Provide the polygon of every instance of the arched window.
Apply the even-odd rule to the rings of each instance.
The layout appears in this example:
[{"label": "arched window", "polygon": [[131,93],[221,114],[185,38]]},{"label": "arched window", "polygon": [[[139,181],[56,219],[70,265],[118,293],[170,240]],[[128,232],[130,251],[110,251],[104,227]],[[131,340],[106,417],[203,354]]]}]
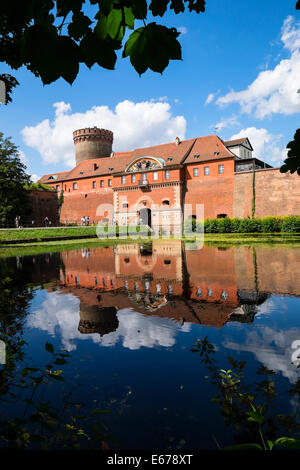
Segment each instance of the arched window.
[{"label": "arched window", "polygon": [[169,206],[170,205],[169,200],[163,200],[162,203],[164,206]]}]

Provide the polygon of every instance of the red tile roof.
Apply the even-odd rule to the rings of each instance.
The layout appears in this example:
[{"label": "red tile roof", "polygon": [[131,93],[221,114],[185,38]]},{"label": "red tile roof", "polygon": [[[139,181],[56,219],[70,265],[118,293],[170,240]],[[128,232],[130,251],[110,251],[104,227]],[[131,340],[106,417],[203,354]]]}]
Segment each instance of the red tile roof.
[{"label": "red tile roof", "polygon": [[230,146],[241,145],[246,140],[245,136],[244,138],[237,139],[229,141],[224,141],[224,145],[227,147]]},{"label": "red tile roof", "polygon": [[[65,180],[84,178],[117,173],[124,171],[129,163],[139,157],[151,156],[163,159],[166,166],[190,163],[218,158],[235,156],[226,147],[221,139],[215,135],[184,140],[177,145],[175,142],[171,143],[136,149],[130,152],[116,152],[110,157],[91,159],[85,160],[68,172],[53,173],[44,176],[39,180],[44,183]],[[55,180],[49,180],[49,176],[58,175]],[[198,159],[193,158],[195,154],[199,155]],[[95,171],[94,167],[95,163],[97,167]],[[218,151],[218,155],[214,154]]]},{"label": "red tile roof", "polygon": [[[218,136],[214,135],[204,137],[200,137],[196,139],[193,147],[188,156],[183,163],[194,163],[200,161],[214,160],[215,159],[233,157],[233,153],[227,149],[223,142]],[[196,154],[199,158],[194,158]]]}]

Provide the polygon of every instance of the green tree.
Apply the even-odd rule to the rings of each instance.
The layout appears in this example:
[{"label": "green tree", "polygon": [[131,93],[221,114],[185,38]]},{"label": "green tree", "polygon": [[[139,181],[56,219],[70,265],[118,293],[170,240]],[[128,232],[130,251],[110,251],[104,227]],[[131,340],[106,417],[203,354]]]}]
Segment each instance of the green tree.
[{"label": "green tree", "polygon": [[288,151],[288,155],[283,165],[280,170],[283,174],[289,171],[292,173],[297,172],[298,175],[300,175],[300,129],[298,129],[295,134],[294,139],[294,140],[288,143],[287,147]]},{"label": "green tree", "polygon": [[21,223],[30,214],[31,208],[27,192],[24,186],[30,182],[30,176],[25,173],[26,166],[20,161],[18,148],[7,138],[4,138],[3,133],[0,133],[0,225],[12,225],[17,214],[21,216]]}]

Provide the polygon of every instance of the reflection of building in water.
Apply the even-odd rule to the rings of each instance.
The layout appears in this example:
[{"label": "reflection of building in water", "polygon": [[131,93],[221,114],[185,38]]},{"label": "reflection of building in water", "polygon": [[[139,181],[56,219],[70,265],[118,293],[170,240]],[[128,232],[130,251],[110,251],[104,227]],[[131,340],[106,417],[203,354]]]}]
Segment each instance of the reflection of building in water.
[{"label": "reflection of building in water", "polygon": [[102,336],[117,330],[119,323],[117,316],[117,311],[115,307],[102,308],[95,305],[90,306],[81,301],[80,302],[80,320],[78,330],[83,334],[98,333]]},{"label": "reflection of building in water", "polygon": [[[168,241],[156,240],[146,245],[132,244],[121,244],[115,247],[76,250],[62,253],[62,266],[60,274],[60,282],[64,292],[70,292],[81,299],[81,312],[80,331],[85,332],[97,329],[97,315],[99,315],[99,332],[112,331],[117,327],[116,309],[133,308],[136,312],[171,318],[182,324],[188,322],[220,327],[229,321],[252,322],[259,305],[267,299],[269,293],[274,292],[296,295],[300,294],[297,280],[300,276],[300,249],[288,250],[276,247],[276,257],[272,256],[272,248],[266,247],[251,248],[243,247],[222,249],[206,246],[199,250],[185,250],[182,242],[175,240]],[[85,317],[90,314],[90,319]]]}]

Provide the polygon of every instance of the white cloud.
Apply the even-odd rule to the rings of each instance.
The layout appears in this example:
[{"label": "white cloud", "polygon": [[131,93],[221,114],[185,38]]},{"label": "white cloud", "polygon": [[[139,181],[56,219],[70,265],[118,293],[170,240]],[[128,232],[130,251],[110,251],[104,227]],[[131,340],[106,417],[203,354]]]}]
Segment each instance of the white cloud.
[{"label": "white cloud", "polygon": [[176,135],[184,139],[186,128],[186,119],[182,116],[173,116],[170,104],[165,102],[154,102],[148,101],[136,103],[126,100],[117,104],[114,110],[106,106],[95,106],[84,112],[71,113],[71,104],[62,102],[54,103],[55,115],[53,120],[47,119],[33,126],[26,126],[22,131],[23,138],[26,144],[39,152],[46,164],[53,164],[62,163],[70,167],[74,167],[75,159],[75,151],[72,136],[74,130],[84,127],[99,127],[114,131],[114,151],[121,151],[131,150],[137,147],[153,145],[175,140]]},{"label": "white cloud", "polygon": [[256,117],[261,119],[274,113],[289,115],[300,111],[300,97],[296,94],[299,87],[300,67],[300,22],[295,22],[293,17],[289,16],[284,22],[281,33],[281,39],[284,47],[290,51],[290,57],[286,59],[281,60],[277,66],[273,69],[267,70],[260,72],[255,80],[244,90],[238,92],[233,90],[218,99],[216,103],[220,106],[238,102],[241,107],[242,111],[249,114],[253,112]]},{"label": "white cloud", "polygon": [[[292,383],[296,381],[298,377],[297,367],[292,362],[292,354],[296,349],[292,347],[295,340],[300,339],[300,332],[299,328],[293,327],[282,329],[269,326],[264,324],[263,327],[258,327],[248,331],[242,341],[237,342],[228,338],[224,341],[224,347],[237,351],[244,351],[252,353],[256,359],[268,368],[280,373]],[[275,311],[280,311],[278,301],[284,309],[284,298],[278,299],[275,305],[271,297],[262,305],[258,307],[258,314],[256,317],[260,314],[271,313]]]},{"label": "white cloud", "polygon": [[293,52],[294,51],[298,49],[299,51],[300,47],[300,21],[294,23],[294,19],[292,16],[288,16],[285,20],[281,31],[282,34],[281,39],[284,44],[285,48],[286,48]]},{"label": "white cloud", "polygon": [[36,174],[32,174],[31,176],[31,180],[34,182],[37,182],[41,177]]},{"label": "white cloud", "polygon": [[187,323],[182,327],[176,322],[169,319],[152,316],[143,315],[127,308],[118,311],[117,314],[119,325],[117,330],[100,337],[98,333],[90,334],[81,334],[78,330],[80,303],[78,298],[70,294],[62,294],[59,292],[54,292],[46,293],[46,297],[40,308],[30,314],[27,318],[27,323],[30,328],[36,328],[46,332],[53,337],[59,335],[63,348],[69,351],[76,350],[78,340],[90,340],[102,346],[107,347],[115,345],[120,341],[124,348],[135,350],[144,347],[152,348],[157,346],[170,347],[174,345],[176,341],[176,335],[179,331],[186,332],[190,331],[191,325]]},{"label": "white cloud", "polygon": [[254,150],[253,152],[253,156],[264,160],[274,166],[280,166],[285,158],[286,158],[287,150],[281,147],[281,135],[275,135],[271,134],[268,130],[264,128],[248,127],[233,135],[232,135],[230,140],[238,139],[244,137],[248,137],[251,143]]},{"label": "white cloud", "polygon": [[228,118],[224,119],[223,119],[219,122],[213,126],[217,131],[217,132],[223,129],[223,128],[227,128],[239,125],[240,124],[238,121],[236,116],[234,115]]},{"label": "white cloud", "polygon": [[215,95],[214,93],[210,93],[207,98],[205,102],[205,104],[207,104],[211,103],[214,99]]},{"label": "white cloud", "polygon": [[182,27],[178,27],[177,30],[182,34],[187,34],[188,30],[185,26],[180,26]]}]

